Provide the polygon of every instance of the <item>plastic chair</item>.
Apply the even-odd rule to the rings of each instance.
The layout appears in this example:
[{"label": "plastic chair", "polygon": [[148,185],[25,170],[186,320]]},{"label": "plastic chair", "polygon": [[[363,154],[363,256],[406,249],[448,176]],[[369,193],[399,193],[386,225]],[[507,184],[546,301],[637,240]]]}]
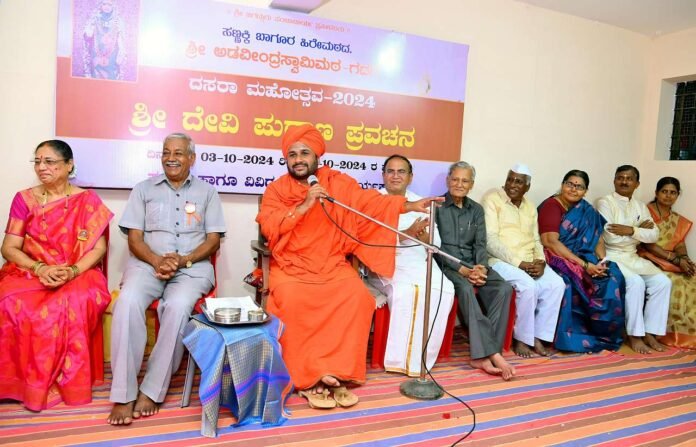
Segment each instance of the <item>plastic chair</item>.
[{"label": "plastic chair", "polygon": [[[103,332],[103,315],[99,321],[92,334],[90,341],[90,353],[91,375],[91,380],[93,385],[101,385],[104,380],[104,355]],[[106,251],[100,262],[99,267],[106,278],[108,285],[108,263],[109,241],[109,228],[108,225],[103,234],[106,241]],[[107,297],[110,301],[111,296]]]}]

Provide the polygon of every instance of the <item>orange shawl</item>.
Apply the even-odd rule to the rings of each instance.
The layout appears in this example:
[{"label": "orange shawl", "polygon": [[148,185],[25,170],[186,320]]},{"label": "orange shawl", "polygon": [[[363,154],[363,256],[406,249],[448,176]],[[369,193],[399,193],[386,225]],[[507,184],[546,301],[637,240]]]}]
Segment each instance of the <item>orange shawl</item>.
[{"label": "orange shawl", "polygon": [[[279,269],[288,275],[287,280],[316,283],[341,277],[339,266],[346,265],[345,256],[353,253],[375,273],[386,276],[392,276],[395,265],[395,249],[365,246],[349,238],[326,216],[319,203],[303,216],[295,216],[294,211],[304,200],[309,188],[287,174],[270,184],[265,193],[257,220],[273,254],[273,263],[280,268],[272,269],[271,278],[281,280]],[[323,166],[315,172],[319,181],[335,199],[383,222],[395,228],[405,197],[384,195],[375,190],[363,190],[354,178]],[[397,239],[395,234],[337,205],[324,201],[328,213],[344,230],[361,241],[374,244],[395,246]]]}]

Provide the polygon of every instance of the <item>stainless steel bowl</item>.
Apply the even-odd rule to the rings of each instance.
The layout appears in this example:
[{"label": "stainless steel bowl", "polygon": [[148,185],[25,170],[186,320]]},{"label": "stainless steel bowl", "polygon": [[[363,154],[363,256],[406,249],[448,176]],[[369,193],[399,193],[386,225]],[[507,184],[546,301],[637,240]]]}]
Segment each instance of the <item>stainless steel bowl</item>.
[{"label": "stainless steel bowl", "polygon": [[219,308],[214,310],[214,318],[216,322],[227,324],[232,323],[239,322],[241,317],[241,308]]},{"label": "stainless steel bowl", "polygon": [[265,315],[263,310],[259,309],[260,310],[249,310],[248,313],[248,321],[253,321],[257,322],[265,320],[264,319]]}]

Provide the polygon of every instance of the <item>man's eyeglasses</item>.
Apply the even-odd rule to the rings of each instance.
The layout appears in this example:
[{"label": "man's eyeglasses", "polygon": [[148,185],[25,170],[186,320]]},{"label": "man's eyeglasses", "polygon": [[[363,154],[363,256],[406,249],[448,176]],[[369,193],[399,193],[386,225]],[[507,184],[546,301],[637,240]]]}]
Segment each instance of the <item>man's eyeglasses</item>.
[{"label": "man's eyeglasses", "polygon": [[385,172],[388,175],[392,176],[397,175],[402,177],[410,173],[407,170],[403,169],[396,170],[392,169],[386,169]]},{"label": "man's eyeglasses", "polygon": [[577,184],[569,181],[567,181],[563,183],[567,188],[576,190],[581,191],[585,191],[586,189],[586,187],[585,186],[581,184]]},{"label": "man's eyeglasses", "polygon": [[40,163],[44,163],[49,167],[53,167],[57,165],[58,163],[63,162],[66,160],[64,159],[52,159],[48,158],[46,159],[35,158],[35,159],[30,161],[30,163],[36,167],[40,166],[42,164]]}]

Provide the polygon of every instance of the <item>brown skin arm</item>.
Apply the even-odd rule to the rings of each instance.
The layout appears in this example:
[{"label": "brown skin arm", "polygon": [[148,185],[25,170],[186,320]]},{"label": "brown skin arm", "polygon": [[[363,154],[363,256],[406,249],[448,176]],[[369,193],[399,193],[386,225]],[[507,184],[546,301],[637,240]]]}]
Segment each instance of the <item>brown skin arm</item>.
[{"label": "brown skin arm", "polygon": [[[429,222],[429,218],[420,218],[415,220],[411,226],[402,232],[405,233],[413,237],[418,239],[423,242],[428,243],[429,241],[429,235],[428,230]],[[409,240],[402,236],[398,236],[400,241]]]},{"label": "brown skin arm", "polygon": [[2,255],[7,261],[12,262],[24,269],[30,269],[35,261],[22,251],[24,241],[23,237],[18,236],[11,234],[6,234],[3,240],[1,249],[0,250]]},{"label": "brown skin arm", "polygon": [[151,265],[155,270],[155,276],[160,279],[165,280],[172,278],[178,269],[184,267],[188,261],[196,262],[209,257],[219,249],[220,243],[220,234],[216,233],[207,233],[205,241],[193,250],[190,254],[183,256],[176,253],[170,253],[160,256],[153,252],[150,248],[144,241],[144,232],[141,230],[130,229],[128,235],[129,249],[138,259]]},{"label": "brown skin arm", "polygon": [[673,252],[664,249],[656,244],[643,244],[647,251],[657,256],[670,262],[674,262],[676,257],[680,257],[679,261],[674,265],[678,265],[685,274],[692,276],[696,275],[696,265],[688,256],[686,245],[682,242],[676,246]]},{"label": "brown skin arm", "polygon": [[206,240],[187,255],[183,256],[176,253],[168,253],[163,256],[166,258],[170,258],[175,260],[177,264],[177,269],[185,267],[188,261],[195,263],[201,260],[210,258],[215,252],[217,252],[220,246],[220,233],[206,233]]},{"label": "brown skin arm", "polygon": [[664,249],[655,243],[649,244],[643,244],[643,247],[649,252],[662,259],[669,260],[675,256],[672,253],[676,254],[676,250],[673,252]]},{"label": "brown skin arm", "polygon": [[[1,251],[4,258],[13,263],[29,271],[36,261],[23,252],[22,249],[24,238],[14,235],[6,234],[2,244]],[[75,274],[69,265],[47,265],[42,267],[36,272],[40,282],[45,286],[51,288],[58,287],[75,278]],[[79,272],[83,272],[91,268],[99,262],[106,252],[106,242],[103,236],[98,239],[93,249],[83,255],[81,259],[76,262]]]},{"label": "brown skin arm", "polygon": [[[581,266],[585,266],[585,261],[580,258],[570,251],[559,239],[559,233],[551,232],[540,234],[541,244],[552,251],[557,255]],[[607,267],[603,265],[598,265],[588,262],[586,270],[591,276],[605,276],[606,274]],[[605,256],[605,250],[603,241],[601,237],[595,251],[599,257],[602,251],[602,258]]]},{"label": "brown skin arm", "polygon": [[144,241],[144,231],[135,229],[129,229],[128,234],[128,244],[130,252],[138,259],[149,264],[154,268],[156,277],[163,280],[167,280],[174,276],[177,269],[177,264],[175,260],[165,258],[164,256],[160,256],[153,252],[150,248]]},{"label": "brown skin arm", "polygon": [[542,245],[552,251],[558,256],[582,266],[585,262],[569,250],[559,239],[559,233],[552,232],[541,233],[540,237]]}]

